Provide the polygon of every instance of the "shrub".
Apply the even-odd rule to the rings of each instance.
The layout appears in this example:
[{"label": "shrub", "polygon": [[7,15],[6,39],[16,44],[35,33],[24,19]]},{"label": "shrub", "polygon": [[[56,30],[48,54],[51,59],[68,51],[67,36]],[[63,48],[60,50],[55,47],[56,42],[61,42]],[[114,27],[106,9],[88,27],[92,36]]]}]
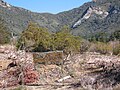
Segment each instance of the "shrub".
[{"label": "shrub", "polygon": [[33,51],[47,51],[48,50],[51,45],[52,47],[51,43],[52,45],[51,41],[52,43],[51,39],[52,41],[50,33],[48,32],[46,28],[40,27],[38,25],[34,23],[29,23],[29,24],[26,30],[22,32],[20,39],[19,38],[17,47],[19,47],[23,45],[25,47],[29,47],[27,48],[33,47]]},{"label": "shrub", "polygon": [[96,46],[96,51],[102,54],[106,54],[111,52],[112,51],[112,47],[108,44],[106,43],[98,42]]},{"label": "shrub", "polygon": [[81,53],[89,51],[91,44],[90,42],[86,40],[82,40],[80,47],[80,51]]},{"label": "shrub", "polygon": [[93,52],[97,52],[103,54],[108,54],[112,52],[112,48],[110,44],[101,42],[94,42],[96,43],[92,43],[89,49],[89,51]]},{"label": "shrub", "polygon": [[120,44],[119,44],[115,45],[115,47],[113,49],[113,54],[116,55],[120,55]]},{"label": "shrub", "polygon": [[80,37],[74,36],[72,34],[71,35],[69,31],[71,30],[67,27],[63,27],[61,31],[56,33],[54,39],[54,45],[56,50],[60,50],[73,51],[75,52],[78,51],[76,52],[80,51],[80,44],[81,40]]},{"label": "shrub", "polygon": [[23,31],[19,40],[18,41],[17,47],[18,47],[22,46],[29,47],[29,50],[32,45],[32,48],[33,46],[32,51],[37,51],[37,52],[41,51],[40,52],[52,50],[60,50],[75,51],[79,51],[80,49],[80,43],[81,39],[79,37],[75,36],[73,36],[72,33],[71,35],[69,31],[71,30],[67,27],[66,26],[61,29],[62,30],[58,32],[53,34],[49,33],[47,29],[39,26],[38,25],[34,23],[30,23],[25,31]]}]

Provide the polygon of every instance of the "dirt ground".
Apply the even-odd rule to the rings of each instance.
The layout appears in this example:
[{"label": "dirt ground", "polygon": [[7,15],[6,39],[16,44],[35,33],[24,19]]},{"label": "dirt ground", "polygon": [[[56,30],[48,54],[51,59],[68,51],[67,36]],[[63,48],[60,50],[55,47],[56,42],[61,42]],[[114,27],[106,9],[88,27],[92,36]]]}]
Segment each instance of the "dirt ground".
[{"label": "dirt ground", "polygon": [[[16,86],[8,87],[7,88],[3,87],[0,90],[5,90],[3,89],[10,90],[120,90],[119,88],[120,78],[119,80],[120,74],[120,57],[116,56],[108,55],[101,55],[98,53],[91,52],[87,52],[83,54],[80,54],[80,53],[72,55],[66,58],[63,58],[63,63],[59,64],[60,65],[53,63],[55,64],[48,64],[34,63],[34,70],[38,72],[38,79],[36,82],[23,85],[23,89],[20,84]],[[5,48],[6,53],[5,51],[4,53],[3,46],[0,53],[0,69],[3,70],[7,68],[7,67],[11,62],[11,60],[16,59],[14,56],[14,49],[13,49],[9,48]],[[19,63],[21,61],[25,61],[28,63],[33,63],[33,59],[32,54],[25,52],[17,51],[16,55],[18,55],[17,59]],[[24,54],[28,56],[24,60]],[[13,52],[10,52],[9,51],[9,49],[12,50],[11,51],[13,50]],[[12,53],[12,55],[11,57],[9,53],[11,53]],[[15,67],[11,68],[14,69],[15,69]],[[10,59],[7,58],[10,57]],[[30,67],[29,69],[31,69]],[[0,73],[1,75],[1,71]],[[2,78],[1,79],[2,81]]]}]

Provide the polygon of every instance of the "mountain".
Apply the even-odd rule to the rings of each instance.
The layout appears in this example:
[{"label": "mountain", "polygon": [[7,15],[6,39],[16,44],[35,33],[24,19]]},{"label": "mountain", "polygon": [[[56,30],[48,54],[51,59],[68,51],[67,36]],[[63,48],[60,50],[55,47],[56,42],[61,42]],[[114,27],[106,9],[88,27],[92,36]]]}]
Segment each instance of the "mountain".
[{"label": "mountain", "polygon": [[71,29],[71,33],[74,35],[79,35],[86,38],[86,37],[90,37],[99,33],[105,33],[108,37],[113,33],[120,30],[120,1],[118,0],[94,0],[90,2],[88,2],[77,8],[67,11],[56,14],[44,13],[38,13],[34,12],[18,7],[13,6],[1,0],[0,1],[0,16],[5,22],[10,32],[14,32],[16,34],[20,34],[27,26],[30,21],[38,23],[41,26],[48,28],[48,29],[50,32],[54,32],[59,31],[59,28],[65,25],[69,26]]},{"label": "mountain", "polygon": [[17,34],[20,34],[24,29],[25,31],[25,29],[30,21],[38,23],[40,26],[46,27],[50,30],[49,31],[53,32],[51,31],[56,31],[56,27],[58,27],[59,22],[56,17],[57,16],[52,14],[46,13],[40,13],[32,12],[28,10],[18,7],[15,7],[1,0],[0,1],[0,17],[5,21],[8,26],[8,28],[9,28],[11,32],[13,32]]},{"label": "mountain", "polygon": [[[71,31],[76,35],[76,34],[79,35],[86,35],[83,37],[87,37],[92,36],[99,33],[103,33],[107,35],[109,37],[112,33],[116,31],[120,31],[120,25],[119,27],[120,23],[120,1],[118,0],[96,0],[96,2],[92,1],[94,2],[86,3],[86,10],[85,8],[83,9],[84,11],[80,16],[80,18],[73,24],[73,28],[75,28]],[[84,3],[83,7],[85,5]]]}]

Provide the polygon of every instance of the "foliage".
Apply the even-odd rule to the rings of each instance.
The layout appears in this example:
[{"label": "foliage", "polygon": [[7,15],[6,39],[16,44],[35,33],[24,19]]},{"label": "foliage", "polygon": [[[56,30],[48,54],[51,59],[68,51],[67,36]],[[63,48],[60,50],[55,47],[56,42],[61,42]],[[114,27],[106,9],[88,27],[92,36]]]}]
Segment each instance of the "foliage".
[{"label": "foliage", "polygon": [[[104,36],[107,34],[101,33],[97,35],[95,35],[100,37],[102,38],[95,39],[91,42],[90,42],[86,40],[81,39],[80,37],[74,36],[71,34],[70,33],[70,28],[66,26],[63,27],[59,32],[55,33],[49,33],[46,28],[41,27],[34,23],[30,22],[26,30],[22,32],[20,39],[18,41],[18,45],[19,47],[23,45],[24,46],[27,48],[28,48],[28,50],[40,52],[47,51],[60,50],[64,50],[69,52],[72,51],[77,52],[75,51],[85,52],[87,51],[98,52],[102,54],[108,54],[112,53],[116,55],[119,54],[120,50],[119,52],[120,44],[114,46],[110,45],[108,41],[106,41],[106,37]],[[119,38],[119,34],[117,33],[116,35],[116,32],[114,36],[117,38]],[[33,48],[30,48],[31,47]]]},{"label": "foliage", "polygon": [[107,54],[111,52],[112,50],[112,48],[108,43],[98,42],[96,44],[96,52],[98,52],[102,54]]},{"label": "foliage", "polygon": [[114,48],[113,46],[113,54],[116,55],[120,55],[120,44],[117,44],[117,46],[116,44]]},{"label": "foliage", "polygon": [[9,42],[10,40],[10,32],[9,34],[8,30],[4,24],[3,20],[0,19],[0,44],[4,44]]},{"label": "foliage", "polygon": [[110,39],[110,40],[114,41],[115,40],[120,40],[120,30],[116,31],[115,32],[111,34]]},{"label": "foliage", "polygon": [[[91,6],[95,6],[99,7],[104,10],[108,11],[109,15],[105,18],[103,19],[99,19],[96,15],[92,15],[89,19],[82,21],[81,25],[78,27],[74,29],[72,29],[72,33],[75,35],[79,35],[84,37],[89,36],[91,36],[100,32],[108,32],[106,33],[108,36],[112,33],[116,31],[120,28],[120,13],[119,15],[120,9],[120,0],[96,0],[99,2],[97,3],[92,3],[90,2],[86,3],[80,7],[78,8],[73,9],[69,11],[63,12],[57,14],[43,13],[35,13],[28,10],[26,10],[22,8],[16,7],[12,7],[11,5],[11,9],[7,9],[7,8],[0,7],[1,11],[0,12],[0,17],[2,17],[5,21],[8,27],[10,27],[11,31],[13,31],[18,34],[20,34],[26,27],[29,21],[33,21],[38,23],[40,25],[48,28],[50,32],[55,32],[61,29],[59,28],[64,25],[68,25],[69,27],[73,27],[72,26],[77,20],[81,18],[81,17],[85,12],[87,8]],[[108,4],[109,2],[109,6]]]},{"label": "foliage", "polygon": [[89,39],[89,41],[96,42],[94,41],[104,42],[104,43],[109,41],[109,35],[108,37],[107,33],[103,32],[100,32],[96,34],[91,36]]},{"label": "foliage", "polygon": [[90,42],[86,40],[82,40],[80,47],[80,51],[81,53],[89,51],[91,44]]},{"label": "foliage", "polygon": [[21,35],[20,39],[18,41],[18,47],[20,47],[22,45],[26,46],[24,47],[28,47],[33,46],[33,48],[34,46],[33,51],[41,51],[39,52],[43,51],[56,50],[65,50],[63,49],[74,51],[79,51],[80,49],[80,38],[72,35],[72,33],[71,35],[69,31],[71,30],[66,26],[65,26],[61,29],[62,30],[58,32],[53,34],[49,33],[46,28],[41,27],[40,28],[37,24],[33,23],[30,22],[26,30],[24,31],[23,32]]},{"label": "foliage", "polygon": [[[83,51],[84,49],[87,45],[87,50],[86,51],[95,52],[97,52],[101,54],[108,54],[119,55],[120,53],[120,42],[118,41],[111,41],[106,43],[97,41],[95,42],[88,42],[84,45],[82,46],[84,46]],[[81,43],[81,45],[82,45],[82,44]],[[88,46],[89,46],[89,47],[88,48]],[[84,52],[85,52],[85,51],[84,51]]]},{"label": "foliage", "polygon": [[65,50],[75,51],[79,51],[80,49],[80,37],[74,36],[72,34],[71,35],[69,31],[71,30],[66,26],[64,26],[61,31],[56,33],[55,36],[54,40],[55,44],[54,43],[55,49],[60,50],[67,49]]},{"label": "foliage", "polygon": [[36,24],[31,22],[30,22],[26,30],[22,32],[21,36],[18,43],[18,47],[21,45],[25,46],[26,48],[29,47],[27,48],[32,47],[34,47],[34,51],[44,51],[48,50],[48,49],[51,45],[51,36],[49,32],[48,32],[46,28],[40,27]]}]

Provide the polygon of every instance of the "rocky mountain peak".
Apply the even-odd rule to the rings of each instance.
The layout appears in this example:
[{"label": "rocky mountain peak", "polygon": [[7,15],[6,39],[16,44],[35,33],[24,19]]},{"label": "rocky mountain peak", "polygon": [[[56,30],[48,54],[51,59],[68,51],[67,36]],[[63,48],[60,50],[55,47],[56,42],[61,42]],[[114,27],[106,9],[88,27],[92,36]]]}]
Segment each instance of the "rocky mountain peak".
[{"label": "rocky mountain peak", "polygon": [[6,2],[2,0],[0,0],[0,6],[7,8],[10,8],[12,6]]}]

